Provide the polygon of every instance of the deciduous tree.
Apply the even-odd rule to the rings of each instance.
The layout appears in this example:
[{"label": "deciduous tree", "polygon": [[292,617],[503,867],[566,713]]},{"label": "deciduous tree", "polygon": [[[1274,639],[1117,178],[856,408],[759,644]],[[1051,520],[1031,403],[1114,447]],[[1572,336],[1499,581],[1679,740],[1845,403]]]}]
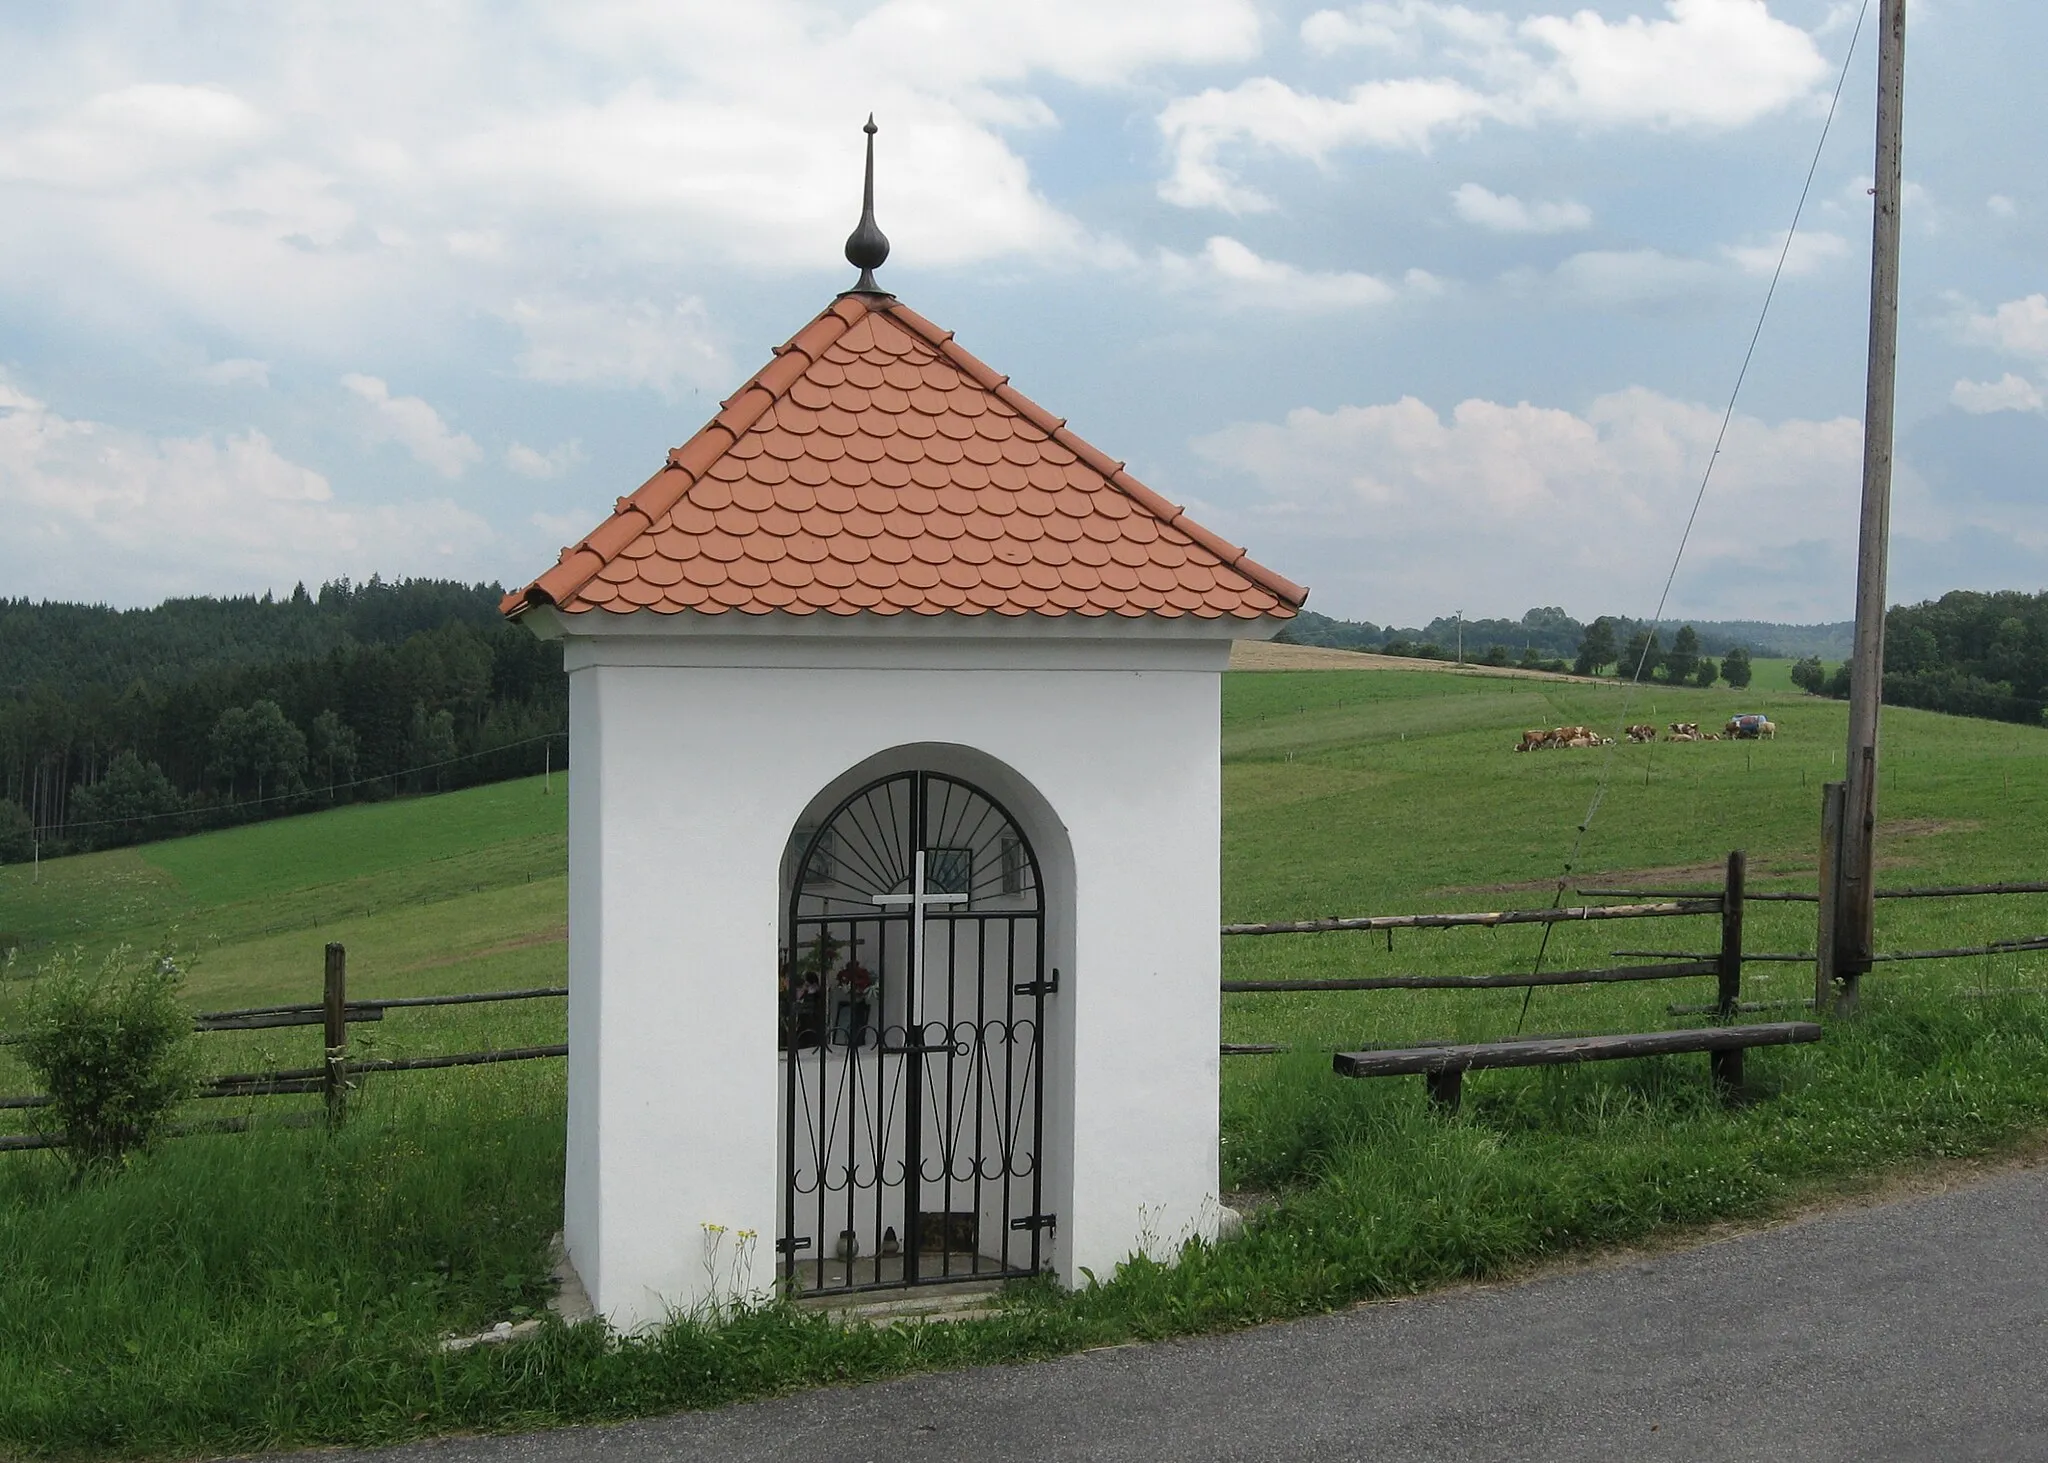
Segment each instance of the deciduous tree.
[{"label": "deciduous tree", "polygon": [[1597,675],[1615,661],[1618,654],[1613,620],[1603,615],[1588,626],[1580,643],[1574,666],[1575,673],[1582,675]]}]

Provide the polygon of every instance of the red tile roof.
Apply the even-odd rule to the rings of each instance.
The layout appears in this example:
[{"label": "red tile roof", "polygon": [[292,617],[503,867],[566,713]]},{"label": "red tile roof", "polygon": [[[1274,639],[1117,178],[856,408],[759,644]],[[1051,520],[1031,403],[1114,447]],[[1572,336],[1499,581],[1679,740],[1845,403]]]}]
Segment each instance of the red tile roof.
[{"label": "red tile roof", "polygon": [[1291,616],[1308,594],[1186,516],[954,343],[951,336],[885,294],[847,294],[807,325],[646,483],[552,568],[502,602],[507,616],[547,603],[567,613],[652,611],[918,614],[1250,618]]}]

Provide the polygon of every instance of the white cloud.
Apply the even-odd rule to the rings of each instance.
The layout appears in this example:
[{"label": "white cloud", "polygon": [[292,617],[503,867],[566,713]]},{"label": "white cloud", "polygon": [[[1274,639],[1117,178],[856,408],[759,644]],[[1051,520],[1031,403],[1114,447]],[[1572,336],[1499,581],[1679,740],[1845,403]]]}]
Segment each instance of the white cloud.
[{"label": "white cloud", "polygon": [[2008,219],[2015,217],[2017,213],[2017,207],[2013,199],[2000,193],[1987,196],[1986,203],[1987,211],[1997,218]]},{"label": "white cloud", "polygon": [[1420,150],[1440,131],[1470,126],[1491,109],[1487,98],[1462,83],[1441,79],[1410,79],[1357,85],[1341,100],[1305,94],[1273,78],[1260,76],[1226,90],[1214,88],[1170,102],[1160,115],[1158,124],[1174,150],[1174,169],[1158,190],[1167,201],[1185,207],[1217,207],[1236,212],[1261,212],[1274,206],[1264,194],[1240,184],[1217,157],[1226,145],[1244,143],[1321,163],[1337,148],[1360,146]]},{"label": "white cloud", "polygon": [[343,387],[367,404],[366,431],[372,441],[397,441],[420,463],[449,478],[459,477],[484,456],[481,447],[467,434],[451,429],[433,407],[417,396],[394,397],[382,378],[350,373],[340,378]]},{"label": "white cloud", "polygon": [[1792,236],[1790,248],[1786,249],[1785,236],[1781,234],[1768,244],[1752,246],[1723,246],[1723,253],[1747,273],[1767,276],[1775,272],[1782,252],[1784,259],[1784,273],[1789,278],[1817,273],[1828,265],[1849,255],[1850,247],[1847,238],[1831,232],[1802,230]]},{"label": "white cloud", "polygon": [[1476,183],[1466,183],[1451,194],[1457,215],[1466,221],[1497,232],[1525,234],[1550,234],[1580,230],[1590,227],[1593,220],[1590,209],[1578,202],[1568,201],[1527,203],[1512,195],[1496,194]]},{"label": "white cloud", "polygon": [[[1268,558],[1326,591],[1325,598],[1381,619],[1434,615],[1446,604],[1483,602],[1496,614],[1558,601],[1646,614],[1654,602],[1719,427],[1719,411],[1638,387],[1598,397],[1585,412],[1472,399],[1444,414],[1412,396],[1382,405],[1293,410],[1280,422],[1238,423],[1195,441],[1200,456],[1258,482],[1265,501],[1233,526]],[[1832,618],[1853,579],[1854,525],[1861,456],[1861,424],[1849,418],[1776,422],[1736,417],[1678,582],[1684,613],[1782,619]]]},{"label": "white cloud", "polygon": [[506,449],[505,465],[516,474],[535,479],[547,479],[557,477],[586,459],[579,440],[572,440],[545,451],[515,441]]},{"label": "white cloud", "polygon": [[1964,338],[1973,343],[1988,346],[2004,353],[2034,359],[2048,359],[2048,295],[2037,293],[2000,304],[1990,313],[1967,312],[1962,322]]},{"label": "white cloud", "polygon": [[1807,95],[1829,70],[1807,33],[1772,16],[1763,0],[1665,0],[1669,20],[1648,21],[1634,15],[1612,24],[1591,9],[1532,17],[1518,27],[1523,38],[1550,48],[1555,58],[1532,82],[1525,102],[1537,112],[1586,123],[1722,130],[1744,126]]},{"label": "white cloud", "polygon": [[23,182],[61,189],[105,189],[132,184],[153,173],[190,171],[205,168],[260,137],[267,128],[257,110],[236,94],[211,87],[147,83],[100,93],[82,104],[10,135],[0,135],[0,181]]},{"label": "white cloud", "polygon": [[0,538],[0,575],[13,593],[145,603],[173,594],[246,591],[349,574],[432,573],[487,577],[484,555],[494,536],[483,521],[445,501],[351,506],[338,502],[325,475],[289,459],[260,431],[158,438],[93,421],[65,418],[19,389],[0,383],[0,514],[9,528]]},{"label": "white cloud", "polygon": [[622,304],[560,295],[517,300],[507,314],[524,335],[525,347],[515,361],[522,376],[549,383],[651,388],[669,395],[689,386],[716,387],[729,384],[735,369],[714,340],[704,303],[693,297],[665,306],[643,298]]},{"label": "white cloud", "polygon": [[1666,0],[1667,19],[1609,21],[1591,9],[1520,19],[1424,0],[1404,0],[1313,14],[1303,25],[1303,39],[1314,50],[1333,52],[1357,45],[1400,57],[1415,55],[1471,79],[1442,74],[1382,78],[1360,83],[1339,99],[1305,93],[1267,75],[1169,102],[1157,119],[1174,159],[1160,196],[1182,206],[1248,211],[1271,206],[1265,195],[1241,182],[1225,153],[1249,149],[1321,162],[1338,147],[1424,150],[1440,135],[1491,122],[1514,126],[1642,127],[1720,132],[1749,124],[1807,97],[1828,69],[1808,33],[1771,15],[1763,0]]},{"label": "white cloud", "polygon": [[[1192,257],[1162,252],[1161,267],[1169,286],[1213,293],[1226,304],[1294,311],[1367,308],[1391,301],[1400,291],[1374,275],[1354,272],[1312,271],[1262,257],[1234,238],[1211,236],[1200,254]],[[1411,282],[1426,288],[1433,280],[1417,271]]]},{"label": "white cloud", "polygon": [[[546,293],[634,298],[715,269],[834,274],[858,203],[862,115],[879,113],[882,220],[901,260],[928,267],[1014,257],[1057,265],[1121,262],[1129,252],[1047,200],[1023,147],[1059,124],[1047,97],[1080,89],[1126,93],[1159,68],[1239,63],[1258,53],[1261,21],[1254,0],[1042,0],[1036,4],[752,0],[745,5],[597,0],[576,7],[372,4],[333,14],[197,0],[178,15],[4,25],[8,109],[0,138],[0,290],[114,337],[194,327],[249,357],[321,356],[325,365],[395,352],[409,338],[444,343],[463,323]],[[165,76],[222,77],[204,86],[161,83]]]},{"label": "white cloud", "polygon": [[1958,380],[1952,389],[1951,399],[1960,409],[1974,416],[2006,411],[2039,413],[2048,409],[2041,387],[2012,373],[2006,373],[1996,382]]}]

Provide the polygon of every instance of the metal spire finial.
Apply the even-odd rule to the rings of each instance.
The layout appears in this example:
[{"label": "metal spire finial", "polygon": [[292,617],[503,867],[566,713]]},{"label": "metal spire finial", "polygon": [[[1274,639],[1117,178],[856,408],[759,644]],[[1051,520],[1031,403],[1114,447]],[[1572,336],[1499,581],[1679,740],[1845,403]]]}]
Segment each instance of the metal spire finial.
[{"label": "metal spire finial", "polygon": [[874,137],[878,129],[871,113],[863,129],[867,136],[863,207],[858,225],[845,243],[845,258],[861,271],[853,292],[883,293],[875,281],[873,271],[884,263],[889,253],[889,242],[876,223],[874,215]]}]

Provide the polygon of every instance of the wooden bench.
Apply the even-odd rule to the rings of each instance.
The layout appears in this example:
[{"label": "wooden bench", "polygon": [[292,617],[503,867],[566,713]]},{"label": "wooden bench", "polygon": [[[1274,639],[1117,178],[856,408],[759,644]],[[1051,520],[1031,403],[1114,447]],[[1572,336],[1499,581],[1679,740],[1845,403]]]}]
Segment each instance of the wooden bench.
[{"label": "wooden bench", "polygon": [[1468,1070],[1557,1065],[1696,1052],[1708,1052],[1713,1080],[1725,1089],[1739,1087],[1743,1080],[1743,1054],[1750,1047],[1817,1042],[1823,1037],[1821,1025],[1811,1022],[1783,1022],[1699,1028],[1655,1033],[1534,1037],[1479,1043],[1335,1053],[1332,1065],[1337,1075],[1356,1078],[1422,1074],[1432,1102],[1454,1110],[1460,1101],[1463,1075]]}]

